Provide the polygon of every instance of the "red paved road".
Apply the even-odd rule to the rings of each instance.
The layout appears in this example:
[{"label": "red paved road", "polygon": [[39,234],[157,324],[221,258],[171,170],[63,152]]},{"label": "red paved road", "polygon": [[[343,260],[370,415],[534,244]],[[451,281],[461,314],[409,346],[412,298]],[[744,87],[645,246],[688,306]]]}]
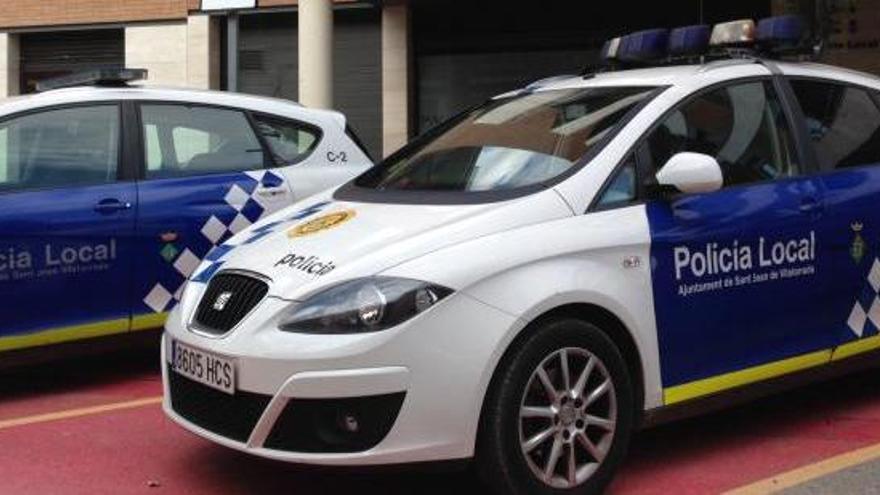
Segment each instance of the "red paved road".
[{"label": "red paved road", "polygon": [[[371,493],[400,494],[481,493],[485,492],[468,473],[427,473],[422,471],[361,475],[306,469],[254,458],[205,442],[177,428],[163,417],[158,404],[68,419],[0,428],[0,494],[38,493],[43,494],[243,494],[247,493],[338,494],[369,489]],[[691,494],[716,493],[880,441],[880,376],[873,372],[811,387],[729,411],[658,428],[638,435],[629,460],[612,489],[612,494]],[[155,396],[161,392],[155,357],[144,353],[111,358],[96,366],[96,358],[4,373],[0,378],[0,424],[9,419]]]}]

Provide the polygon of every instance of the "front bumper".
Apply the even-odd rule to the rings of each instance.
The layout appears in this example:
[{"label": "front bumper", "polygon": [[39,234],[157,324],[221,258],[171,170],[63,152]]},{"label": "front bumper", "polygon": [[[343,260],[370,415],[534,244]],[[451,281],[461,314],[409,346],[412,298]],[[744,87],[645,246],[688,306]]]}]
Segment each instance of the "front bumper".
[{"label": "front bumper", "polygon": [[[513,317],[460,293],[451,296],[429,311],[391,330],[362,335],[304,335],[277,331],[277,320],[290,303],[272,298],[265,299],[251,316],[225,338],[212,338],[190,332],[185,326],[187,304],[171,313],[162,345],[162,364],[169,362],[171,338],[236,360],[237,397],[254,400],[242,407],[250,423],[231,433],[228,429],[197,421],[173,407],[170,383],[169,367],[163,364],[164,406],[166,414],[180,425],[212,441],[259,456],[298,463],[330,465],[373,465],[460,459],[472,456],[483,397],[498,359],[520,323]],[[345,452],[313,452],[273,448],[272,433],[297,404],[381,396],[402,398],[390,429],[375,445],[364,450]]]}]

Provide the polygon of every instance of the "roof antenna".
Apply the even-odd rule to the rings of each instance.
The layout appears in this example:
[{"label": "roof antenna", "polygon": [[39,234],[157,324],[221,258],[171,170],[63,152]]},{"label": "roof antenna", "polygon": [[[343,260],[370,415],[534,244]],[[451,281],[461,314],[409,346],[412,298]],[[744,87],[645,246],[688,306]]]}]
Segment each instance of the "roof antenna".
[{"label": "roof antenna", "polygon": [[[699,0],[699,24],[701,25],[705,24],[704,15],[704,4],[703,0]],[[699,55],[698,61],[700,65],[704,65],[706,62],[706,54],[704,53]]]},{"label": "roof antenna", "polygon": [[813,23],[813,43],[811,57],[812,61],[820,61],[828,44],[831,30],[830,29],[831,9],[827,0],[815,0],[815,7]]}]

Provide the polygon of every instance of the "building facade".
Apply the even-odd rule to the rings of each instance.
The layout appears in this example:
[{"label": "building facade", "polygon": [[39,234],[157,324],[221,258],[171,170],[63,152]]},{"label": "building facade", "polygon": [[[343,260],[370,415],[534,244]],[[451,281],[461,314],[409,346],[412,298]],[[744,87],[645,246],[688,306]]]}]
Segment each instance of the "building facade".
[{"label": "building facade", "polygon": [[519,0],[79,0],[20,0],[0,13],[0,97],[32,92],[38,80],[98,66],[144,67],[150,71],[148,84],[242,91],[297,100],[309,105],[343,110],[374,157],[386,155],[417,134],[452,115],[491,96],[549,75],[582,71],[594,61],[599,47],[606,38],[643,28],[681,25],[796,12],[828,32],[827,61],[880,74],[880,0],[741,0],[734,2],[683,0],[662,3],[662,9],[634,0],[606,3],[563,1],[541,2]]}]

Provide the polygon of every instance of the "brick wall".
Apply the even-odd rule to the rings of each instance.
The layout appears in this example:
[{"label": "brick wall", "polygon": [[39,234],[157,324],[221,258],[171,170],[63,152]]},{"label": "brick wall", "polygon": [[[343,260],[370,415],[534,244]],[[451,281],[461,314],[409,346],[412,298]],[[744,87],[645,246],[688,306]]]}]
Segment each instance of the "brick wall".
[{"label": "brick wall", "polygon": [[[257,0],[258,7],[267,7],[288,6],[292,6],[297,4],[297,0]],[[334,0],[334,3],[340,4],[341,3],[353,3],[359,0]]]},{"label": "brick wall", "polygon": [[182,19],[186,17],[189,3],[198,4],[198,0],[16,0],[14,8],[0,10],[0,28],[103,23],[137,21]]},{"label": "brick wall", "polygon": [[[200,0],[5,0],[15,2],[14,8],[0,9],[0,30],[31,27],[65,25],[134,22],[145,21],[181,20],[187,17],[188,12],[200,10]],[[296,6],[297,0],[257,0],[258,7]],[[349,3],[357,0],[333,0],[338,3]]]}]

